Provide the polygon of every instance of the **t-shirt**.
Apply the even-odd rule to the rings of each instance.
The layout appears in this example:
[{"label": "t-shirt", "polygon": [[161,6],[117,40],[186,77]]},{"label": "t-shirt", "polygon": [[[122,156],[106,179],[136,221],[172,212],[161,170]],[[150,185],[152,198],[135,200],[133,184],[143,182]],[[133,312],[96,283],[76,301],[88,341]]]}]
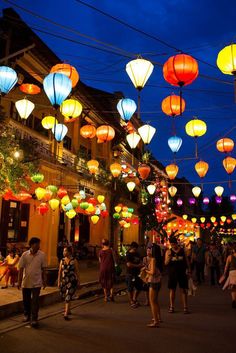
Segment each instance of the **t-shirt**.
[{"label": "t-shirt", "polygon": [[24,268],[22,287],[25,288],[33,288],[42,287],[43,283],[42,274],[42,270],[47,267],[45,253],[41,252],[43,251],[38,250],[36,254],[32,254],[30,250],[24,252],[21,257],[20,259],[19,266],[20,269]]},{"label": "t-shirt", "polygon": [[[141,258],[138,252],[132,252],[128,251],[126,257],[126,263],[136,264],[136,265],[141,263]],[[132,268],[127,266],[127,274],[129,274],[134,276],[138,276],[140,272],[140,268]]]}]

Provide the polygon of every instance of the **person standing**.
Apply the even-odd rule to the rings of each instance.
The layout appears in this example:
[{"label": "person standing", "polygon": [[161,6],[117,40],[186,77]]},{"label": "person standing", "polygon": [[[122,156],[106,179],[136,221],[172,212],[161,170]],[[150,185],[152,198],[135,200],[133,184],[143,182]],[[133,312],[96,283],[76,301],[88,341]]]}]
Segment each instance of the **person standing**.
[{"label": "person standing", "polygon": [[194,247],[193,250],[193,262],[195,263],[196,275],[197,279],[197,283],[200,284],[205,280],[204,272],[205,264],[206,252],[206,248],[201,238],[199,238],[197,239],[197,243]]},{"label": "person standing", "polygon": [[109,300],[114,301],[113,287],[114,283],[115,271],[115,266],[114,255],[112,249],[110,248],[108,239],[102,239],[102,248],[99,253],[100,270],[99,273],[99,281],[103,289],[104,293],[104,301],[108,303]]},{"label": "person standing", "polygon": [[206,263],[207,265],[210,269],[210,277],[211,285],[213,286],[217,283],[218,283],[220,276],[220,268],[222,263],[220,251],[219,251],[214,243],[212,243],[211,242],[209,251],[207,253]]},{"label": "person standing", "polygon": [[10,250],[8,255],[7,255],[5,260],[0,264],[0,266],[6,265],[6,268],[2,275],[1,274],[0,281],[1,281],[5,275],[5,286],[2,287],[2,289],[4,289],[8,288],[9,279],[11,278],[11,283],[14,288],[17,277],[18,272],[17,267],[16,267],[19,261],[19,256],[12,250]]},{"label": "person standing", "polygon": [[[236,243],[234,243],[232,247],[232,253],[227,258],[226,263],[223,274],[218,283],[223,283],[226,279],[226,281],[223,287],[223,290],[227,288],[231,290],[232,306],[233,309],[236,309]],[[228,279],[227,277],[228,274]]]},{"label": "person standing", "polygon": [[72,248],[69,246],[63,248],[63,257],[61,261],[59,266],[58,279],[58,288],[60,289],[60,293],[65,302],[64,320],[69,320],[68,314],[69,315],[71,314],[70,307],[71,301],[79,285],[79,273],[78,262],[72,255]]},{"label": "person standing", "polygon": [[140,255],[139,254],[137,250],[138,250],[138,245],[136,242],[132,242],[128,251],[126,255],[126,264],[127,268],[126,281],[129,298],[131,307],[136,309],[139,305],[137,301],[138,296],[143,287],[142,281],[140,277],[139,278],[140,270],[143,266]]},{"label": "person standing", "polygon": [[24,252],[21,257],[19,263],[18,288],[20,290],[22,285],[23,300],[24,310],[24,317],[23,322],[31,321],[31,326],[37,328],[38,324],[39,298],[41,287],[46,288],[46,257],[45,253],[40,250],[40,239],[36,237],[32,237],[29,242],[30,249]]}]

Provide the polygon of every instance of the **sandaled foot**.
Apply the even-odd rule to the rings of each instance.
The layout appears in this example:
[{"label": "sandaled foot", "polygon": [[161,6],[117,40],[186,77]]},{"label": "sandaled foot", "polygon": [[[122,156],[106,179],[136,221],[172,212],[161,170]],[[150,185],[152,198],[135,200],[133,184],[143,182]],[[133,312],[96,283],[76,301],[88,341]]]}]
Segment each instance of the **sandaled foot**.
[{"label": "sandaled foot", "polygon": [[184,309],[184,314],[189,314],[190,313],[187,307],[185,308]]},{"label": "sandaled foot", "polygon": [[152,322],[149,324],[147,324],[147,327],[152,328],[158,328],[159,327],[158,322]]},{"label": "sandaled foot", "polygon": [[169,312],[170,313],[174,313],[175,311],[174,312],[174,307],[169,307],[168,313]]}]

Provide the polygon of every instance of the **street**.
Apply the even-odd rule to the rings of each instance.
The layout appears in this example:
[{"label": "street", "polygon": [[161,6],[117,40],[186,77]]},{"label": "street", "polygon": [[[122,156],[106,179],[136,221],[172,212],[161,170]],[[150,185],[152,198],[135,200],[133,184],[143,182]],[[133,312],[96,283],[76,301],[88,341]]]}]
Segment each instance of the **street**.
[{"label": "street", "polygon": [[[18,328],[9,332],[1,334],[0,343],[0,351],[6,353],[20,353],[63,352],[104,353],[108,352],[119,353],[133,352],[140,353],[145,351],[154,352],[177,353],[206,353],[210,352],[219,353],[234,351],[234,337],[236,325],[236,310],[231,308],[229,292],[223,292],[219,287],[211,287],[207,284],[199,287],[195,297],[190,297],[190,305],[191,314],[184,315],[178,299],[176,303],[176,313],[168,314],[168,295],[165,278],[160,295],[163,321],[160,328],[147,328],[146,324],[151,320],[150,308],[143,305],[135,310],[130,308],[125,294],[117,296],[115,302],[104,303],[103,298],[98,299],[85,305],[78,306],[78,301],[72,302],[75,307],[72,311],[71,321],[67,322],[62,318],[62,313],[57,311],[62,308],[62,304],[56,304],[50,307],[51,311],[55,310],[55,314],[51,315],[40,321],[40,326],[37,330],[27,326]],[[140,302],[144,303],[144,296],[140,295]]]}]

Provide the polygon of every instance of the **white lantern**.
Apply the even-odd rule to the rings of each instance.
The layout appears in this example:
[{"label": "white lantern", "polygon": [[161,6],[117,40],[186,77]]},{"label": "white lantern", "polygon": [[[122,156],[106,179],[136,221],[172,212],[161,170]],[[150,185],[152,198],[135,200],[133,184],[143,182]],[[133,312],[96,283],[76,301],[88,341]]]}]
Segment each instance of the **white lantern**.
[{"label": "white lantern", "polygon": [[150,195],[153,195],[154,194],[156,190],[156,186],[152,184],[151,184],[147,186],[147,189]]},{"label": "white lantern", "polygon": [[214,189],[215,192],[217,196],[221,197],[224,191],[224,188],[221,186],[216,186]]},{"label": "white lantern", "polygon": [[130,182],[127,183],[127,187],[130,192],[132,192],[134,189],[136,185],[135,182],[130,181]]},{"label": "white lantern", "polygon": [[143,125],[142,127],[138,128],[139,135],[140,135],[144,143],[145,144],[149,144],[151,141],[156,131],[157,130],[153,127],[147,124]]},{"label": "white lantern", "polygon": [[131,148],[132,149],[136,148],[141,138],[140,138],[139,134],[138,134],[135,132],[128,134],[126,137],[128,143]]},{"label": "white lantern", "polygon": [[177,192],[177,188],[174,186],[172,186],[168,188],[169,194],[172,196],[170,197],[174,197],[175,196]]},{"label": "white lantern", "polygon": [[154,66],[150,61],[141,58],[137,58],[137,59],[130,61],[126,66],[126,71],[132,82],[137,89],[140,90],[144,87],[153,70]]},{"label": "white lantern", "polygon": [[201,192],[201,188],[197,186],[196,186],[192,188],[192,192],[195,197],[198,198]]},{"label": "white lantern", "polygon": [[25,98],[24,99],[16,101],[15,104],[15,106],[21,118],[26,120],[32,112],[35,106],[32,102]]}]

